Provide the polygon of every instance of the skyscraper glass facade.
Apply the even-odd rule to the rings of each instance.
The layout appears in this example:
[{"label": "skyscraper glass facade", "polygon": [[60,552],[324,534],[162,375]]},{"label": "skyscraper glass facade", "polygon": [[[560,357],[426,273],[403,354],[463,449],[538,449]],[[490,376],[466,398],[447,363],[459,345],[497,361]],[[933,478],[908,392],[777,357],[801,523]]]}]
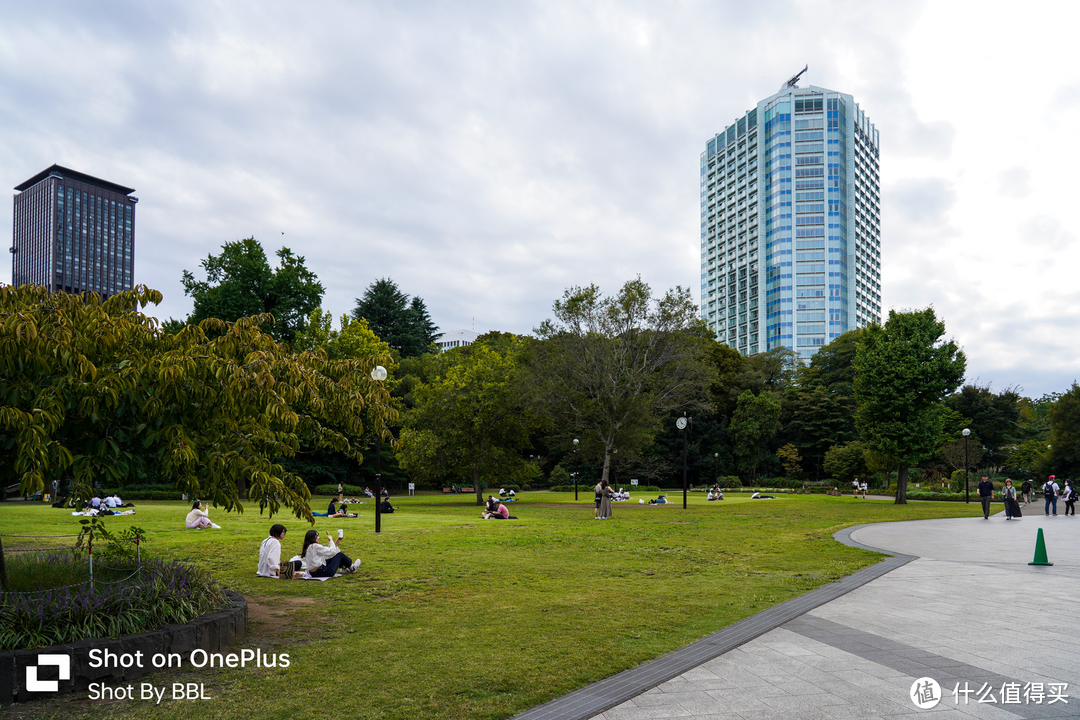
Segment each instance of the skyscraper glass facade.
[{"label": "skyscraper glass facade", "polygon": [[19,192],[14,198],[13,284],[17,286],[27,283],[43,285],[54,291],[73,293],[96,292],[103,298],[133,287],[135,199],[132,189],[55,165],[16,187]]},{"label": "skyscraper glass facade", "polygon": [[785,346],[805,360],[839,334],[880,320],[880,197],[878,132],[851,96],[818,87],[799,88],[793,84],[765,100],[707,142],[701,160],[701,315],[720,340],[747,356]]}]

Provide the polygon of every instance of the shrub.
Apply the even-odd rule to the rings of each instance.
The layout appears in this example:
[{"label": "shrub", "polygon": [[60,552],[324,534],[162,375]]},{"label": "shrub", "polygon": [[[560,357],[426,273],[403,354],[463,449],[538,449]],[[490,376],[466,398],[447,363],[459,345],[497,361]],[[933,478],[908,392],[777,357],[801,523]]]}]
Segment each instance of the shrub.
[{"label": "shrub", "polygon": [[[131,568],[133,576],[119,581],[71,584],[36,592],[0,592],[0,651],[40,647],[92,638],[111,637],[145,632],[167,624],[184,623],[223,606],[226,601],[224,594],[206,572],[182,561],[144,560],[141,569]],[[57,553],[31,553],[14,558],[8,566],[28,565],[17,572],[41,570],[62,561],[85,564],[85,559],[68,551]]]}]

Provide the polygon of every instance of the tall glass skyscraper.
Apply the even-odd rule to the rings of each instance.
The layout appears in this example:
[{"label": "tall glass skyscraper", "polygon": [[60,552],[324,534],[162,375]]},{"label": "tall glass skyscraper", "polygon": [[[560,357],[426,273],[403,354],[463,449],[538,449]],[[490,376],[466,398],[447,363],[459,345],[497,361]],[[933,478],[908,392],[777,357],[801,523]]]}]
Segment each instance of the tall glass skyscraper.
[{"label": "tall glass skyscraper", "polygon": [[96,292],[103,298],[133,287],[135,198],[133,189],[54,165],[15,187],[19,193],[14,198],[14,241],[11,249],[13,286],[31,283],[47,286],[50,291],[74,293]]},{"label": "tall glass skyscraper", "polygon": [[799,74],[708,142],[701,156],[701,316],[723,342],[747,356],[784,346],[796,352],[803,361],[840,334],[881,320],[879,133],[850,95],[813,86],[798,88]]}]

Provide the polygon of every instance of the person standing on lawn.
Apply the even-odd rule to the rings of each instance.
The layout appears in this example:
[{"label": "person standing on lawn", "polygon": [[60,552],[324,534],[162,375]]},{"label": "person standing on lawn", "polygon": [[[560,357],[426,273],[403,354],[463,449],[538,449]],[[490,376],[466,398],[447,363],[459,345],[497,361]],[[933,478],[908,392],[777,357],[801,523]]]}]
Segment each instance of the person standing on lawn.
[{"label": "person standing on lawn", "polygon": [[601,481],[601,490],[602,496],[599,511],[599,515],[600,519],[606,519],[612,517],[612,499],[613,491],[607,481]]},{"label": "person standing on lawn", "polygon": [[981,502],[985,519],[989,518],[990,507],[994,488],[986,473],[984,473],[980,482],[977,487]]}]

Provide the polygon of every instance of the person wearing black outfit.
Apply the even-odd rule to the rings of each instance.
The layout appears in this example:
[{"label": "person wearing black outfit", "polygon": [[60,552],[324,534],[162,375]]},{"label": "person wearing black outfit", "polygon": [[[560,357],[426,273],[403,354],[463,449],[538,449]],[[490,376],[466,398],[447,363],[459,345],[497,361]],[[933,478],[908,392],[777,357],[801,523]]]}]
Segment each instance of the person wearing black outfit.
[{"label": "person wearing black outfit", "polygon": [[380,514],[389,514],[395,512],[395,507],[391,505],[388,496],[381,501],[380,507]]},{"label": "person wearing black outfit", "polygon": [[987,474],[983,474],[981,482],[977,485],[984,514],[984,520],[989,518],[990,508],[994,487]]},{"label": "person wearing black outfit", "polygon": [[1078,498],[1076,489],[1075,489],[1071,480],[1066,480],[1066,487],[1063,492],[1063,496],[1065,500],[1065,515],[1067,516],[1071,514],[1075,517],[1075,504]]},{"label": "person wearing black outfit", "polygon": [[1033,487],[1031,481],[1026,479],[1021,486],[1021,492],[1025,505],[1029,505],[1031,501],[1031,495]]}]

